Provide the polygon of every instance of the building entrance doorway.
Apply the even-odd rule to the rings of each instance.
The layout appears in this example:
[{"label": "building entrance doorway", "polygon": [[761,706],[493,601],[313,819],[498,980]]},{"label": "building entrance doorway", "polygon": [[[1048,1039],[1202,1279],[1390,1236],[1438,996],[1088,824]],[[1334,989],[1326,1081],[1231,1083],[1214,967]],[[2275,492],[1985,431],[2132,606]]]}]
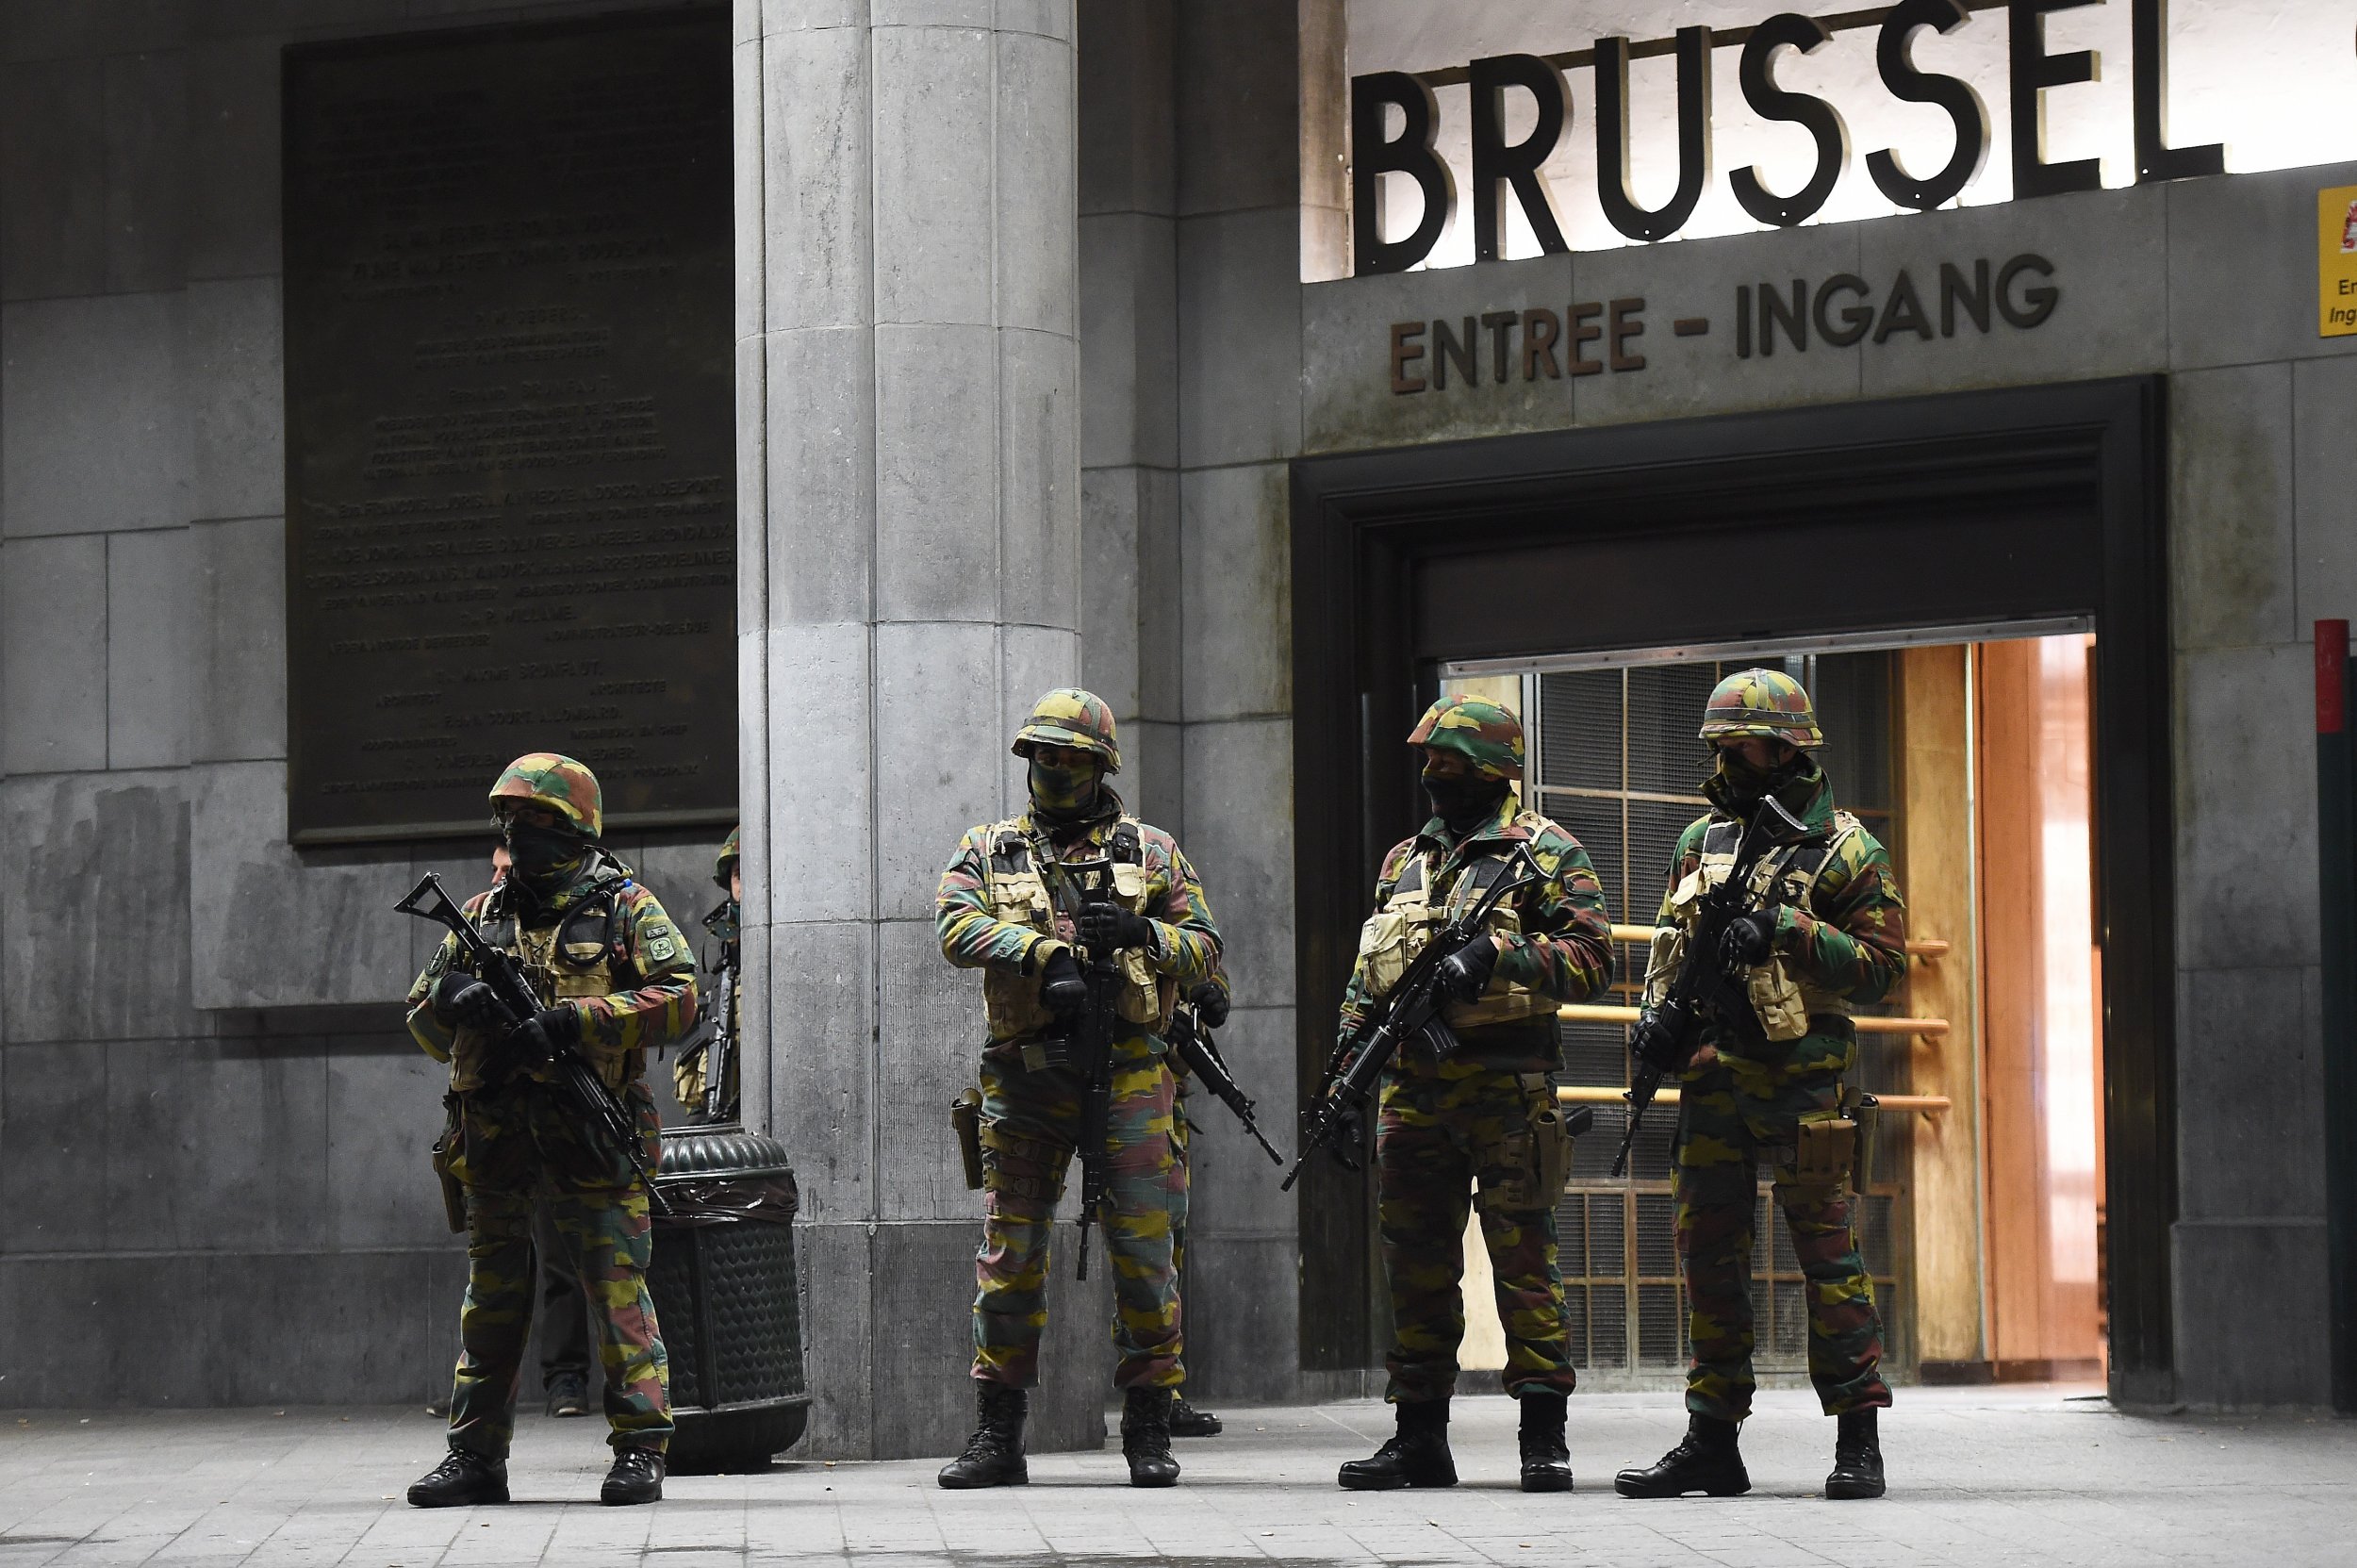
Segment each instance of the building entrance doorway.
[{"label": "building entrance doorway", "polygon": [[[1674,1112],[1649,1119],[1626,1177],[1608,1175],[1628,1074],[1626,1039],[1676,838],[1706,804],[1698,785],[1709,764],[1693,732],[1709,690],[1722,675],[1757,664],[1785,669],[1811,691],[1829,743],[1821,754],[1838,801],[1888,847],[1909,908],[1908,975],[1887,999],[1860,1010],[1855,1081],[1880,1098],[1859,1213],[1861,1247],[1886,1318],[1886,1353],[1894,1378],[1943,1381],[2101,1378],[2102,1366],[2100,928],[2095,919],[2090,767],[2092,635],[2074,630],[2019,626],[1976,642],[1765,648],[1558,656],[1500,671],[1492,663],[1443,672],[1442,689],[1488,697],[1523,716],[1531,744],[1525,799],[1582,840],[1607,889],[1619,967],[1612,995],[1561,1011],[1559,1098],[1597,1107],[1598,1133],[1581,1143],[1557,1220],[1576,1361],[1593,1387],[1677,1381],[1689,1353],[1668,1180]],[[1804,1278],[1763,1178],[1753,1267],[1758,1370],[1769,1379],[1805,1380]],[[1468,1368],[1502,1365],[1504,1349],[1476,1244],[1467,1249]]]},{"label": "building entrance doorway", "polygon": [[[1650,1120],[1627,1181],[1608,1180],[1633,991],[1677,831],[1701,811],[1697,716],[1721,671],[1787,662],[1819,700],[1837,795],[1889,843],[1916,943],[1905,984],[1861,1024],[1860,1081],[1886,1099],[1863,1235],[1900,1373],[1946,1381],[2106,1375],[2115,1398],[2155,1403],[2173,1397],[2169,1255],[2177,1205],[2168,657],[2160,383],[2130,380],[1846,405],[1301,459],[1293,483],[1298,1061],[1303,1093],[1314,1089],[1376,860],[1422,819],[1406,733],[1443,684],[1478,680],[1510,692],[1529,722],[1534,798],[1588,844],[1612,901],[1624,989],[1565,1015],[1563,1093],[1600,1107],[1561,1213],[1581,1360],[1600,1383],[1671,1376],[1687,1357],[1665,1167],[1673,1116]],[[1378,1365],[1388,1333],[1365,1177],[1317,1162],[1301,1183],[1303,1366],[1311,1370]],[[1805,1348],[1800,1276],[1778,1220],[1760,1226],[1755,1296],[1765,1364],[1800,1372]]]}]

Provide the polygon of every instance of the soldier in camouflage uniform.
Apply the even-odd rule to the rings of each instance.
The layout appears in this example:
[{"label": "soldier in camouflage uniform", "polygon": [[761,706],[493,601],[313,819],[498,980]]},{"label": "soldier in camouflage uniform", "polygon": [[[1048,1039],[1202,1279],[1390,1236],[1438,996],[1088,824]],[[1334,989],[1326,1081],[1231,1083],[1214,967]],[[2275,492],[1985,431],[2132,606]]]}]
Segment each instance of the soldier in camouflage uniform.
[{"label": "soldier in camouflage uniform", "polygon": [[[1683,1086],[1674,1169],[1675,1230],[1689,1307],[1689,1435],[1657,1463],[1620,1473],[1615,1489],[1627,1497],[1742,1494],[1750,1486],[1736,1441],[1754,1396],[1752,1270],[1758,1163],[1767,1159],[1806,1284],[1810,1374],[1825,1412],[1838,1418],[1836,1464],[1826,1482],[1827,1497],[1878,1497],[1886,1489],[1875,1413],[1891,1400],[1879,1368],[1883,1337],[1871,1283],[1860,1257],[1851,1180],[1857,1131],[1843,1103],[1842,1079],[1856,1055],[1851,1005],[1879,1001],[1904,976],[1904,907],[1886,849],[1852,815],[1836,809],[1829,781],[1809,752],[1823,743],[1807,693],[1784,672],[1753,668],[1726,678],[1711,694],[1700,734],[1716,751],[1716,771],[1703,785],[1713,810],[1685,830],[1674,854],[1648,970],[1645,1016],[1632,1032],[1632,1051],[1678,1070]],[[1744,981],[1768,1044],[1750,1046],[1714,1026],[1687,1063],[1650,1010],[1669,993],[1698,898],[1730,875],[1743,823],[1771,794],[1806,831],[1774,837],[1750,874],[1762,906],[1731,924],[1711,960]]]},{"label": "soldier in camouflage uniform", "polygon": [[[938,941],[951,964],[983,969],[989,1039],[981,1067],[985,1214],[973,1313],[979,1424],[963,1454],[939,1473],[948,1489],[1023,1483],[1028,1479],[1022,1440],[1028,1390],[1037,1383],[1053,1212],[1075,1152],[1085,1082],[1067,1064],[1071,1029],[1087,999],[1083,954],[1113,953],[1121,976],[1112,1065],[1104,1240],[1114,1273],[1116,1382],[1125,1392],[1122,1444],[1134,1486],[1166,1486],[1178,1479],[1168,1427],[1173,1391],[1181,1380],[1182,1334],[1173,1270],[1173,1224],[1183,1212],[1183,1180],[1172,1147],[1175,1088],[1162,1036],[1180,988],[1209,978],[1218,959],[1219,938],[1196,875],[1170,835],[1128,816],[1105,778],[1120,766],[1112,711],[1095,695],[1067,687],[1043,696],[1012,748],[1027,760],[1030,803],[1023,815],[968,831],[941,876],[935,907]],[[1084,900],[1083,881],[1110,882],[1110,899]],[[1077,867],[1087,861],[1111,862],[1102,873]]]},{"label": "soldier in camouflage uniform", "polygon": [[1397,1406],[1397,1432],[1370,1459],[1344,1463],[1338,1480],[1350,1490],[1453,1485],[1457,1477],[1446,1431],[1463,1328],[1461,1246],[1475,1183],[1508,1349],[1504,1387],[1520,1400],[1522,1484],[1525,1491],[1569,1491],[1574,1483],[1565,1437],[1566,1401],[1576,1381],[1569,1346],[1554,1215],[1570,1160],[1549,1074],[1558,1065],[1556,1008],[1599,995],[1611,976],[1609,928],[1601,887],[1584,849],[1558,824],[1523,806],[1514,787],[1524,775],[1525,737],[1518,718],[1497,704],[1459,695],[1434,703],[1408,739],[1424,752],[1423,783],[1434,813],[1422,831],[1385,856],[1339,1023],[1348,1039],[1440,926],[1474,905],[1498,879],[1515,874],[1515,850],[1525,846],[1545,880],[1501,903],[1486,933],[1442,962],[1443,1016],[1462,1044],[1456,1055],[1437,1061],[1422,1039],[1407,1043],[1381,1080],[1376,1144],[1379,1230],[1394,1324],[1387,1397]]},{"label": "soldier in camouflage uniform", "polygon": [[577,1051],[634,1114],[648,1167],[659,1159],[659,1121],[642,1076],[648,1052],[677,1040],[694,1020],[694,959],[662,905],[602,845],[599,784],[584,764],[544,751],[517,759],[491,788],[491,805],[513,861],[507,879],[466,902],[465,913],[490,943],[513,955],[544,1006],[520,1025],[505,1025],[492,989],[467,969],[455,937],[446,937],[410,991],[408,1025],[421,1047],[451,1067],[450,1119],[442,1157],[466,1192],[470,1267],[445,1461],[408,1491],[415,1507],[506,1502],[505,1462],[533,1297],[535,1199],[544,1199],[597,1317],[614,1460],[601,1494],[606,1504],[659,1499],[671,1425],[664,1350],[645,1279],[651,1238],[648,1194],[626,1155],[564,1106],[550,1087],[558,1052]]},{"label": "soldier in camouflage uniform", "polygon": [[[720,946],[707,971],[727,977],[727,1020],[714,1020],[716,1032],[724,1026],[732,1039],[741,1043],[742,1002],[740,933],[742,887],[740,846],[741,829],[733,829],[716,859],[714,881],[728,896],[702,919],[705,929]],[[713,1035],[709,1035],[681,1054],[672,1070],[675,1096],[690,1121],[734,1121],[741,1113],[741,1050],[728,1054],[721,1110],[717,1117],[706,1118],[701,1111],[709,1084],[707,1076]]]}]

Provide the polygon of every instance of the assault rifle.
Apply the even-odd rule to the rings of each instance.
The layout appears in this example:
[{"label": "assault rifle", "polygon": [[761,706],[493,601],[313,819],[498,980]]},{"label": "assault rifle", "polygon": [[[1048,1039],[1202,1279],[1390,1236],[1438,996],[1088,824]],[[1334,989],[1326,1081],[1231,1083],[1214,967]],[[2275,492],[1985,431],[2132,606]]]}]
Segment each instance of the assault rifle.
[{"label": "assault rifle", "polygon": [[1274,1162],[1282,1167],[1283,1158],[1258,1126],[1254,1114],[1255,1102],[1240,1089],[1209,1031],[1203,1028],[1198,1011],[1189,1004],[1176,1008],[1166,1041],[1186,1069],[1230,1110]]},{"label": "assault rifle", "polygon": [[[488,942],[450,898],[437,873],[428,870],[410,893],[394,906],[396,911],[445,926],[453,933],[478,979],[489,985],[511,1030],[535,1016],[541,1005],[512,956]],[[634,1118],[624,1105],[576,1050],[562,1047],[552,1059],[557,1074],[550,1086],[567,1106],[611,1147],[619,1150],[644,1183],[655,1210],[669,1212],[646,1165]]]},{"label": "assault rifle", "polygon": [[[1459,1040],[1441,1015],[1445,999],[1438,991],[1441,966],[1448,957],[1486,932],[1488,917],[1506,898],[1546,879],[1525,844],[1518,844],[1508,867],[1519,863],[1527,868],[1520,876],[1500,877],[1462,916],[1439,928],[1384,998],[1376,1003],[1359,1028],[1339,1045],[1327,1065],[1315,1101],[1303,1114],[1303,1146],[1279,1188],[1290,1192],[1311,1154],[1336,1138],[1344,1127],[1358,1125],[1378,1078],[1407,1040],[1422,1036],[1437,1059],[1445,1060],[1459,1048]],[[1338,1147],[1336,1157],[1350,1166],[1350,1158]]]},{"label": "assault rifle", "polygon": [[1637,1076],[1623,1097],[1628,1105],[1624,1132],[1609,1171],[1614,1179],[1623,1176],[1643,1116],[1666,1077],[1692,1060],[1706,1026],[1714,1024],[1755,1047],[1765,1040],[1743,981],[1722,967],[1719,950],[1724,933],[1737,918],[1751,912],[1755,899],[1749,884],[1755,865],[1772,842],[1764,830],[1771,817],[1779,817],[1797,834],[1808,829],[1772,796],[1763,796],[1739,834],[1732,867],[1725,880],[1698,901],[1681,963],[1663,999],[1647,1013],[1660,1044],[1640,1055]]},{"label": "assault rifle", "polygon": [[[1087,993],[1074,1038],[1072,1066],[1081,1081],[1081,1104],[1076,1151],[1081,1169],[1077,1279],[1087,1279],[1090,1227],[1107,1197],[1107,1170],[1113,1043],[1117,1030],[1116,1004],[1122,982],[1114,949],[1088,950],[1083,974]],[[1103,903],[1112,899],[1113,861],[1109,858],[1055,863],[1057,869],[1078,887],[1083,903]]]}]

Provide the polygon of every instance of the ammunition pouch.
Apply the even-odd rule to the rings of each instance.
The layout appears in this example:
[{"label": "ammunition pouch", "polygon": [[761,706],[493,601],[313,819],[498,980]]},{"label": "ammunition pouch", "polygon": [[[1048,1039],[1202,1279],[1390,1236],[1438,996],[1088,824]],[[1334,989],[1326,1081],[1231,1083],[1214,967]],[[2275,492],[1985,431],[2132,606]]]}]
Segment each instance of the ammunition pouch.
[{"label": "ammunition pouch", "polygon": [[981,1190],[984,1184],[983,1163],[980,1118],[981,1097],[978,1089],[967,1087],[950,1105],[950,1116],[953,1133],[961,1155],[965,1183],[968,1190]]},{"label": "ammunition pouch", "polygon": [[1804,1113],[1796,1129],[1789,1160],[1780,1161],[1774,1171],[1774,1186],[1831,1199],[1841,1192],[1854,1170],[1858,1149],[1858,1124],[1838,1104],[1835,1109]]},{"label": "ammunition pouch", "polygon": [[1503,1180],[1482,1182],[1477,1200],[1484,1213],[1500,1215],[1553,1209],[1560,1200],[1571,1172],[1573,1138],[1555,1098],[1551,1081],[1543,1072],[1517,1075],[1525,1098],[1525,1119],[1509,1127],[1498,1139],[1475,1151],[1480,1170],[1504,1170]]},{"label": "ammunition pouch", "polygon": [[1799,982],[1790,975],[1782,956],[1772,956],[1767,962],[1752,966],[1746,978],[1747,998],[1766,1039],[1772,1043],[1785,1043],[1802,1038],[1809,1032],[1810,1002]]}]

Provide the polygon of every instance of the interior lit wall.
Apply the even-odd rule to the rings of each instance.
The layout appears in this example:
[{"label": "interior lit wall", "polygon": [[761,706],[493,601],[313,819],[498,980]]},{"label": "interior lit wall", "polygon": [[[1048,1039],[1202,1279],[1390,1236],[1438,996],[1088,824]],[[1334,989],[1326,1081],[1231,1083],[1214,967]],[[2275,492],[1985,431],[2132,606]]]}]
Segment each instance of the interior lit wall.
[{"label": "interior lit wall", "polygon": [[[2269,170],[2357,157],[2357,55],[2349,8],[2303,0],[2175,0],[2170,9],[2168,129],[2172,145],[2224,142],[2229,172]],[[1564,0],[1540,8],[1520,0],[1346,0],[1349,74],[1459,68],[1485,54],[1586,51],[1600,35],[1661,40],[1682,25],[1750,26],[1785,8],[1759,0]],[[1876,74],[1876,27],[1844,30],[1809,57],[1780,51],[1773,72],[1779,86],[1830,100],[1847,124],[1852,154],[1841,180],[1813,223],[1879,216],[1896,211],[1869,177],[1865,155],[1887,147],[1919,175],[1941,168],[1953,147],[1951,123],[1943,108],[1893,99]],[[2045,18],[2048,53],[2095,50],[2100,79],[2043,93],[2049,161],[2100,157],[2105,186],[2134,183],[2130,12],[2127,0],[2102,0]],[[1733,200],[1725,172],[1751,163],[1772,190],[1792,191],[1805,183],[1816,158],[1811,136],[1797,124],[1762,121],[1743,99],[1737,75],[1740,48],[1713,51],[1714,176],[1681,239],[1747,232],[1762,228]],[[1956,205],[1982,206],[2012,199],[2006,11],[1984,9],[1951,33],[1918,32],[1912,57],[1920,69],[1961,77],[1976,90],[1990,118],[1989,156]],[[1573,116],[1544,173],[1565,237],[1574,252],[1626,245],[1596,203],[1593,73],[1582,66],[1568,73]],[[1676,183],[1674,60],[1665,57],[1632,63],[1630,107],[1632,188],[1643,206],[1665,201]],[[1459,208],[1426,265],[1436,269],[1471,263],[1474,244],[1461,193],[1471,187],[1466,86],[1440,88],[1440,149],[1456,174]],[[1386,234],[1404,235],[1418,223],[1420,198],[1412,180],[1386,179]],[[1506,203],[1508,257],[1541,254],[1518,204]],[[1525,135],[1533,118],[1527,94],[1508,93],[1508,140]]]},{"label": "interior lit wall", "polygon": [[1989,1357],[2003,1376],[2094,1371],[2102,1351],[2098,1243],[2101,1194],[2100,1029],[2093,919],[2086,638],[2073,636],[1983,644],[1975,655],[1978,866],[1982,940],[1984,1166]]}]

